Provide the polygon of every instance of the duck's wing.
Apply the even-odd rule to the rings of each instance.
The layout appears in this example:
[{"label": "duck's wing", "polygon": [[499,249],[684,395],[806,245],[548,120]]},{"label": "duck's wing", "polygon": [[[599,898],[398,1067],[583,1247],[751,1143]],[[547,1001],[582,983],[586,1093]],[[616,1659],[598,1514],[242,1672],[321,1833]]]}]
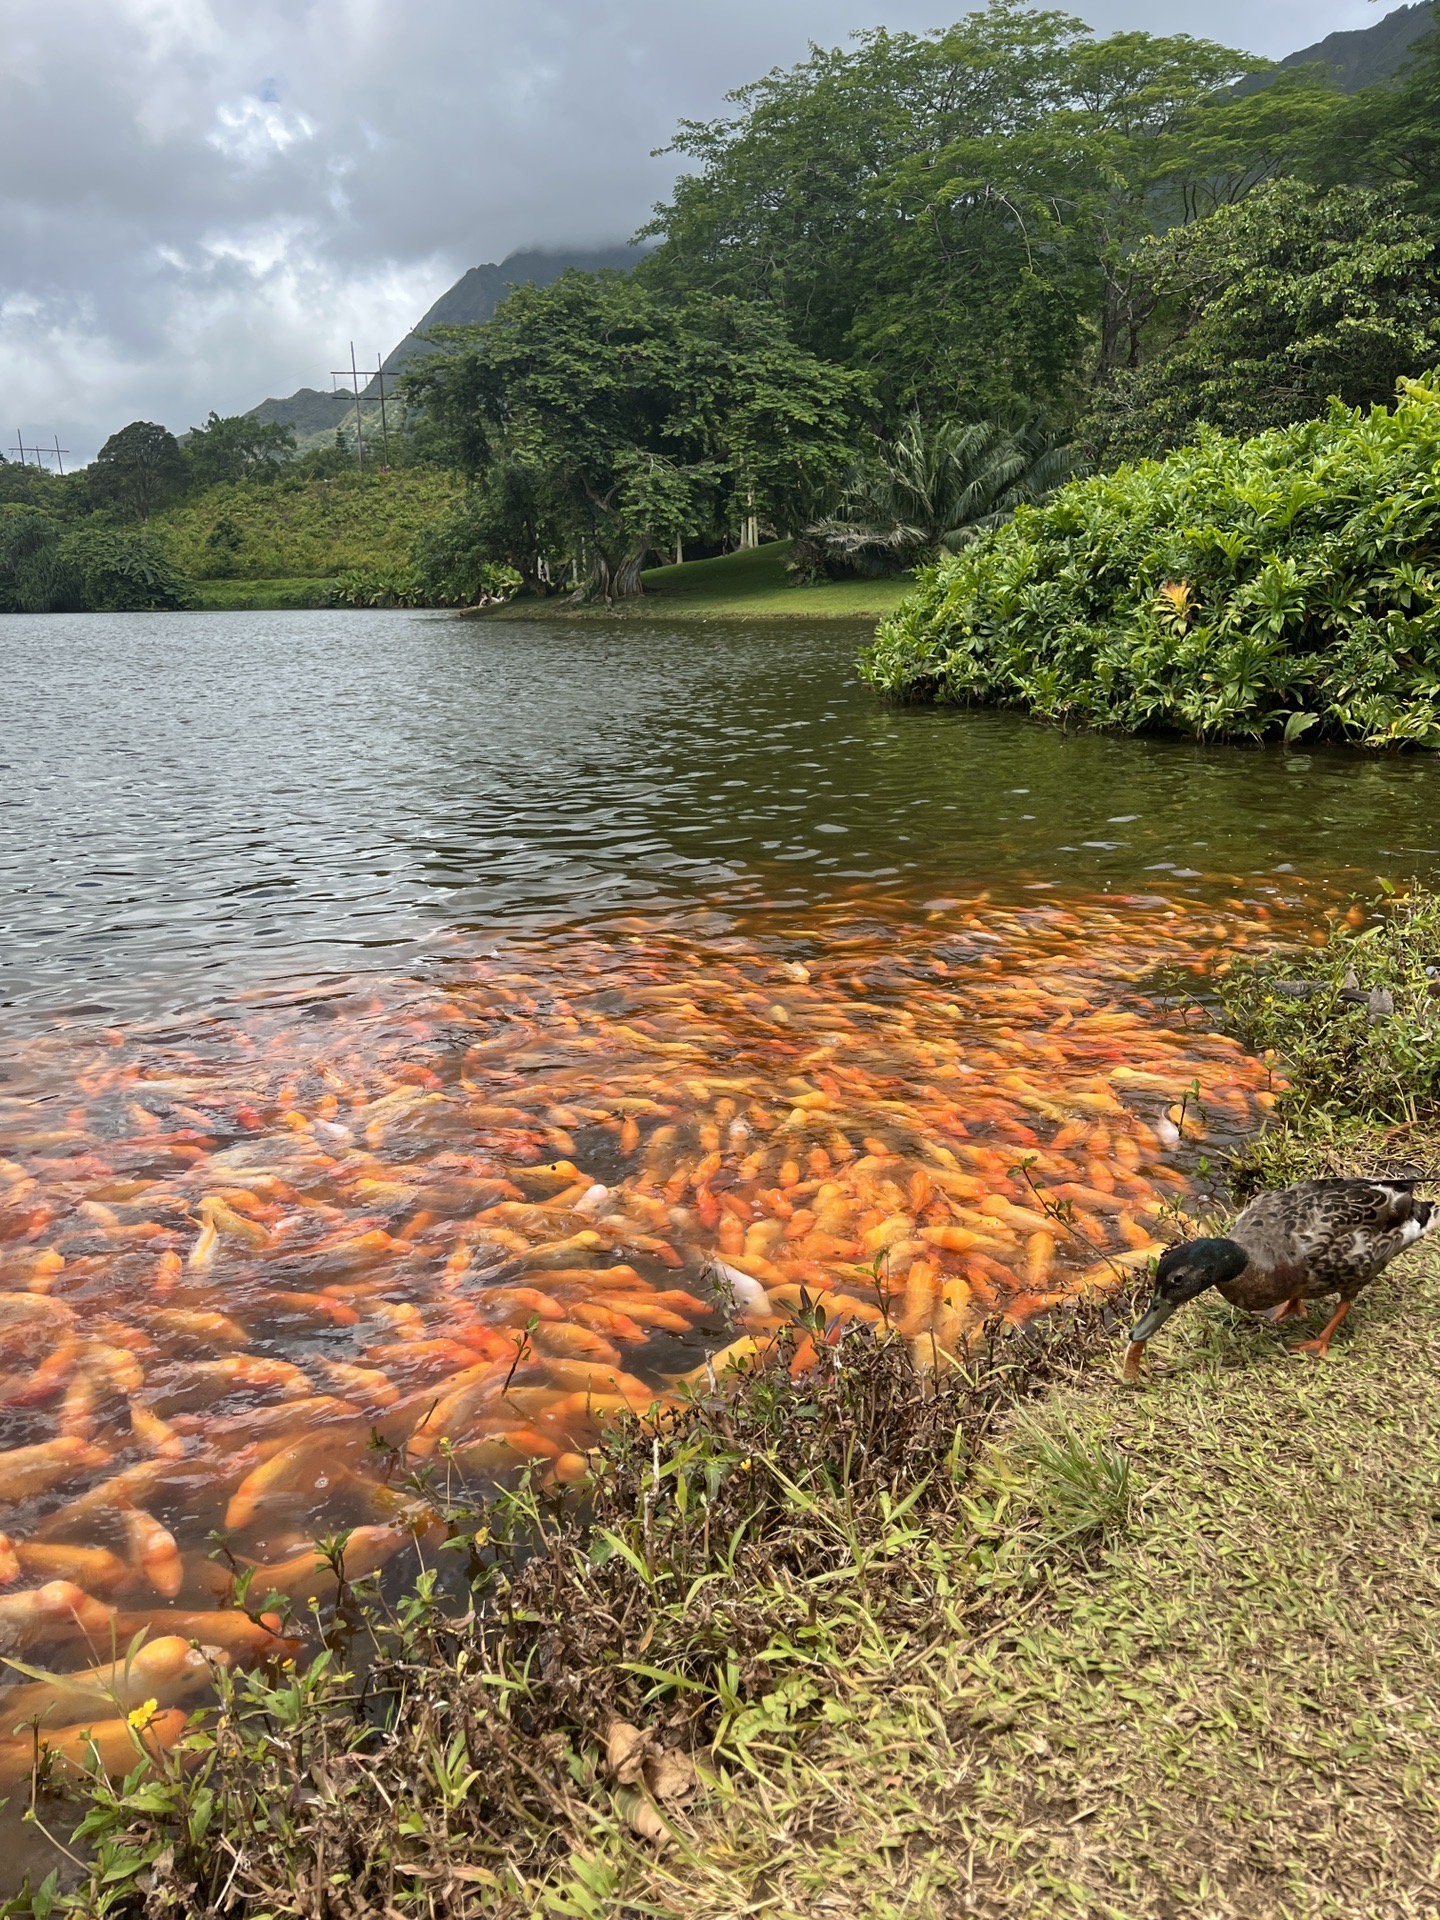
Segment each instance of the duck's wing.
[{"label": "duck's wing", "polygon": [[1351,1179],[1313,1180],[1258,1197],[1239,1217],[1231,1234],[1247,1250],[1256,1266],[1304,1270],[1309,1280],[1307,1291],[1348,1291],[1364,1285],[1404,1249],[1440,1222],[1431,1203],[1416,1198],[1414,1181]]}]

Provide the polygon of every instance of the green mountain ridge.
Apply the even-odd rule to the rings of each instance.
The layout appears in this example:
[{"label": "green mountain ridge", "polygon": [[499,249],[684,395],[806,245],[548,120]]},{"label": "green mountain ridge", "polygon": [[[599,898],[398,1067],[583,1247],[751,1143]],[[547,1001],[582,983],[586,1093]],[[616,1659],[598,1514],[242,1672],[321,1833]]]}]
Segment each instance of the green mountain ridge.
[{"label": "green mountain ridge", "polygon": [[1417,0],[1416,4],[1399,7],[1368,28],[1333,32],[1322,40],[1279,61],[1281,68],[1293,68],[1313,64],[1325,64],[1339,90],[1352,94],[1371,84],[1394,77],[1412,46],[1435,21],[1435,10],[1430,0]]}]

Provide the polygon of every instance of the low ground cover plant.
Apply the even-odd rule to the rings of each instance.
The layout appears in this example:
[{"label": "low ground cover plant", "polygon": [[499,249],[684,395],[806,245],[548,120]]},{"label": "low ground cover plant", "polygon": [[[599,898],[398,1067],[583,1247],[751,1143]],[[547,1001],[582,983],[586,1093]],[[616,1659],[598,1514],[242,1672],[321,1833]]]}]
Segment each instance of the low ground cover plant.
[{"label": "low ground cover plant", "polygon": [[1161,730],[1214,739],[1326,738],[1370,745],[1440,746],[1440,380],[1403,381],[1395,407],[1362,411],[1333,404],[1327,416],[1240,440],[1209,432],[1169,456],[1075,482],[922,575],[917,592],[881,627],[861,673],[878,689],[903,697],[1025,707],[1049,721],[1133,731]]}]

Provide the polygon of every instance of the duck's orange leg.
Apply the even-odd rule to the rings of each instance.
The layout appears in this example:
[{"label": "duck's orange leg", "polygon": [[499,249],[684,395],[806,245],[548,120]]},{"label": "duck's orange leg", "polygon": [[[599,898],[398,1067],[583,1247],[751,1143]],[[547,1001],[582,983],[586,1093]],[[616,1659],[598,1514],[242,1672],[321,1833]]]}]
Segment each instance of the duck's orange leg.
[{"label": "duck's orange leg", "polygon": [[1292,1317],[1307,1318],[1306,1302],[1302,1296],[1296,1296],[1281,1302],[1264,1316],[1271,1324],[1280,1324]]},{"label": "duck's orange leg", "polygon": [[1311,1353],[1319,1357],[1326,1357],[1333,1334],[1351,1310],[1353,1301],[1342,1300],[1332,1317],[1316,1338],[1298,1343],[1290,1350],[1294,1353]]}]

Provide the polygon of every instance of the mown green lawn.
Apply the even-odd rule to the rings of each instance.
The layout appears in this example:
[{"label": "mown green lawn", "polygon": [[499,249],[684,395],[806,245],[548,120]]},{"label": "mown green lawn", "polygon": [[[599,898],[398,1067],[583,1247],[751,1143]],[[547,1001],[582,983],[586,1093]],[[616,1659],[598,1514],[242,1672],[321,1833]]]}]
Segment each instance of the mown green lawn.
[{"label": "mown green lawn", "polygon": [[[798,587],[784,568],[792,543],[788,540],[769,543],[753,550],[649,570],[642,577],[644,599],[617,611],[625,618],[727,618],[838,618],[877,619],[890,612],[915,585],[912,577],[845,581]],[[560,600],[520,600],[486,618],[617,617],[604,607],[571,608]]]}]

